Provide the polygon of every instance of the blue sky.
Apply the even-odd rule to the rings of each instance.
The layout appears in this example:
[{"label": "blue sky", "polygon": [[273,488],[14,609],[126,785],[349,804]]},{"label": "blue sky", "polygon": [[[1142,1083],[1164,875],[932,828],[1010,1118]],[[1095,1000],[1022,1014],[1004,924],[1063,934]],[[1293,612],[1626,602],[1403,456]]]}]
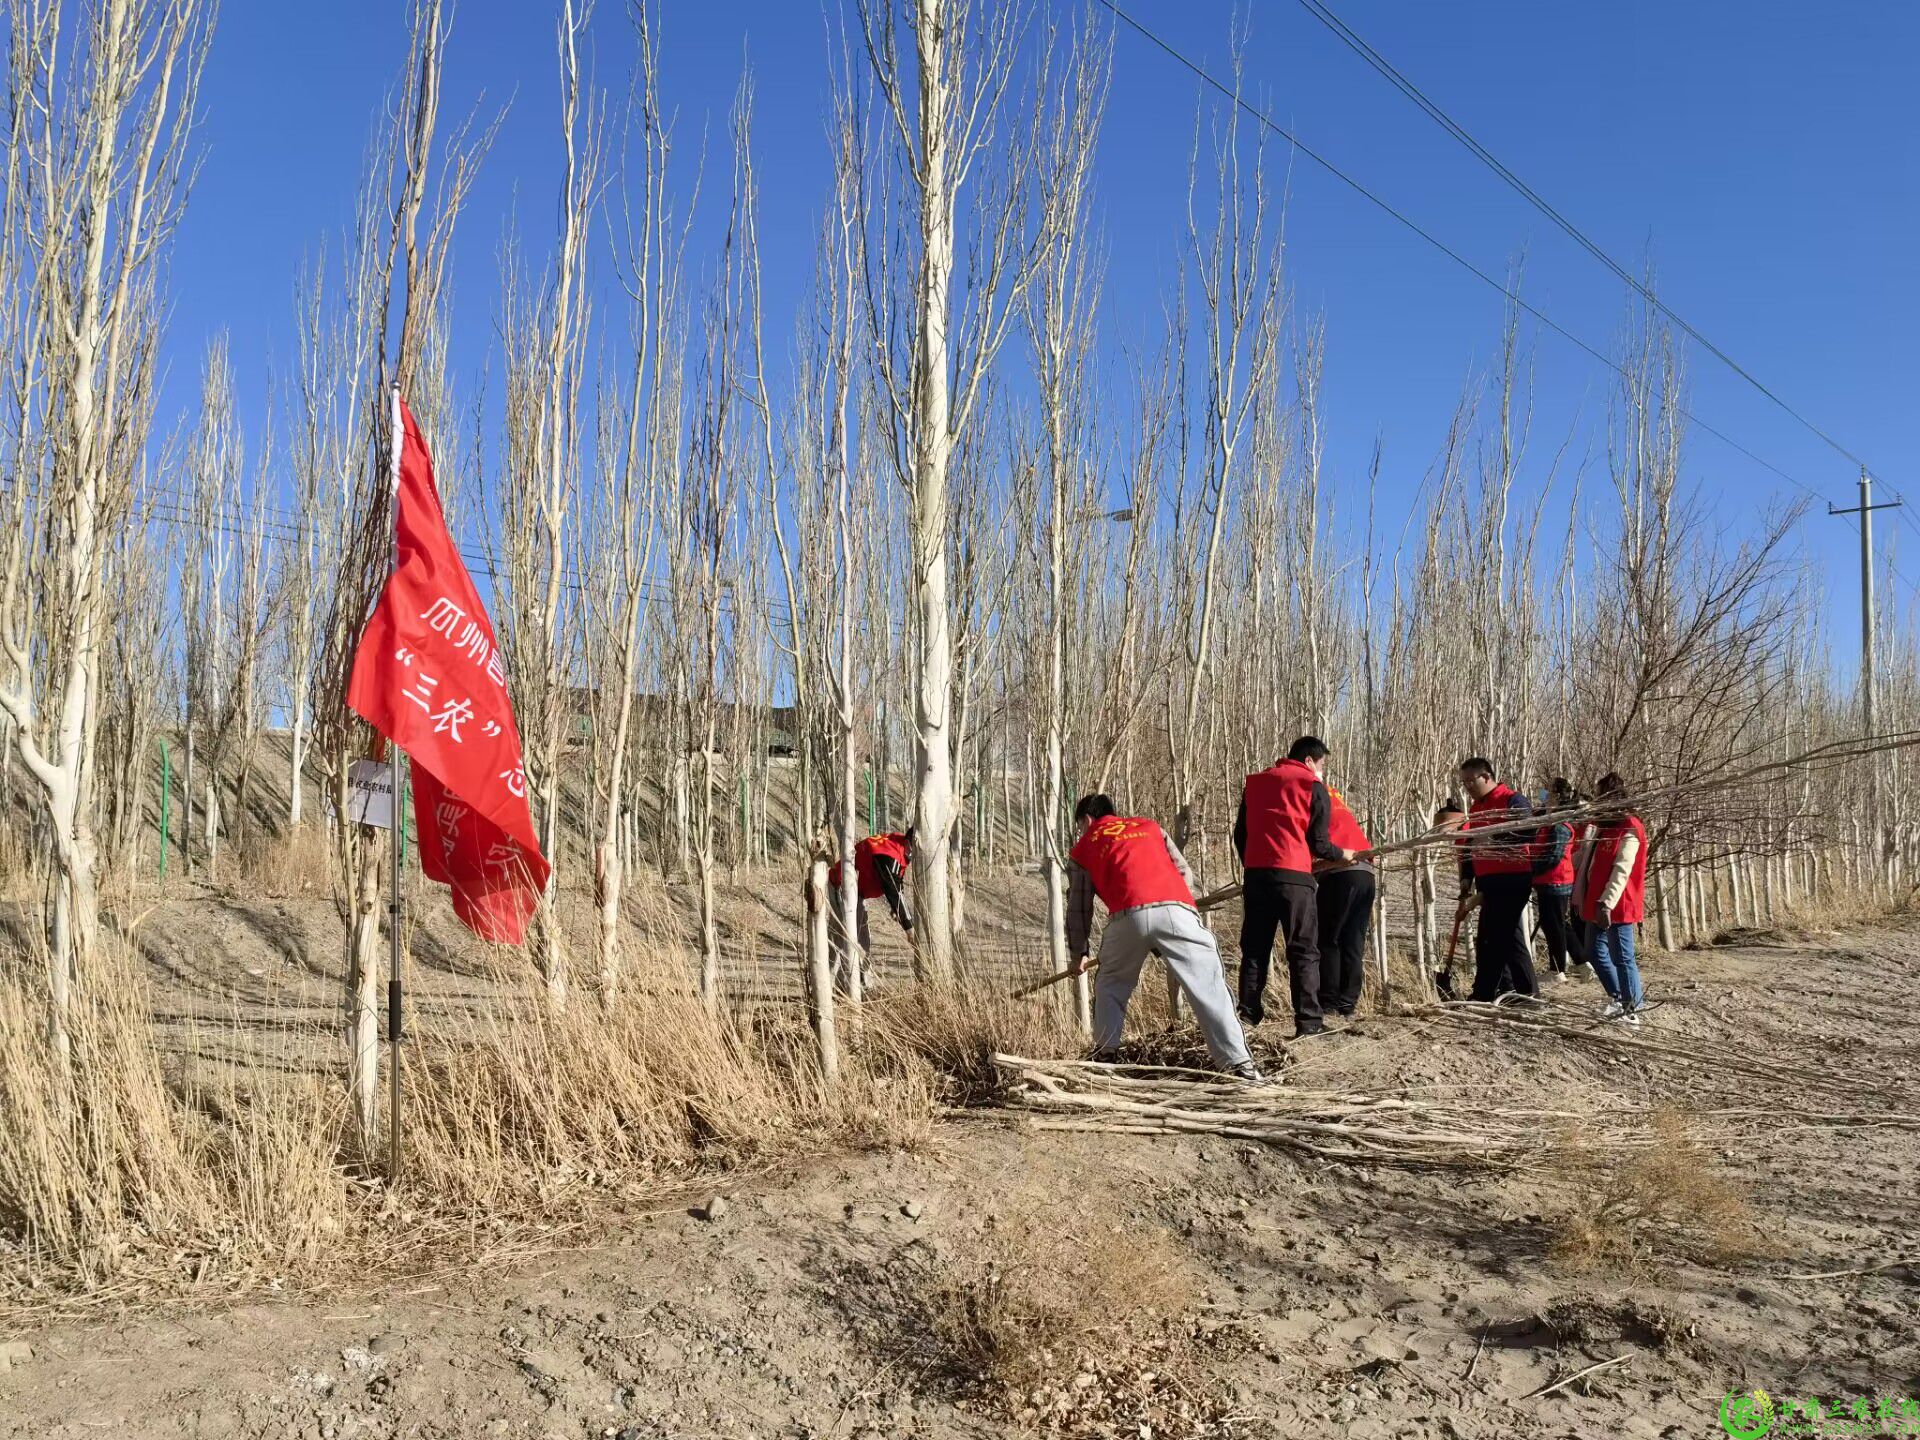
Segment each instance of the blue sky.
[{"label": "blue sky", "polygon": [[[1620,0],[1604,5],[1337,0],[1338,13],[1483,143],[1629,267],[1652,255],[1666,301],[1920,504],[1911,463],[1920,434],[1920,278],[1912,259],[1920,214],[1920,91],[1910,81],[1920,49],[1920,7],[1887,1],[1820,6]],[[189,413],[203,344],[224,326],[255,416],[267,366],[292,357],[292,282],[300,261],[348,220],[374,115],[404,58],[405,0],[337,0],[322,6],[227,0],[204,89],[204,167],[175,249],[166,418]],[[1376,436],[1384,446],[1383,499],[1409,500],[1435,451],[1468,369],[1495,353],[1501,298],[1301,159],[1292,164],[1287,263],[1298,306],[1327,320],[1328,475],[1335,484],[1362,482]],[[1246,59],[1248,93],[1298,135],[1496,275],[1524,251],[1526,298],[1602,350],[1616,343],[1627,310],[1622,287],[1289,0],[1257,0]],[[785,334],[808,271],[814,222],[827,193],[825,20],[818,0],[661,0],[664,86],[689,156],[708,131],[711,211],[725,177],[725,117],[743,61],[755,69],[771,337]],[[557,179],[556,0],[459,0],[449,54],[443,114],[510,106],[462,224],[456,260],[455,383],[477,376],[491,341],[502,228],[517,214],[533,258],[550,246]],[[1103,340],[1117,344],[1151,336],[1178,257],[1197,82],[1124,28],[1118,35],[1097,200],[1109,258]],[[1693,410],[1825,496],[1851,504],[1854,468],[1702,353],[1690,355]],[[1529,331],[1536,371],[1536,455],[1542,465],[1578,415],[1596,435],[1609,375],[1555,336]],[[1735,529],[1787,484],[1706,435],[1694,435],[1689,465],[1717,517]],[[1126,0],[1132,14],[1211,68],[1224,72],[1235,7],[1226,0]],[[1818,507],[1800,530],[1806,553],[1832,592],[1835,649],[1857,645],[1857,536]],[[599,0],[591,59],[601,84],[622,91],[633,47],[624,0]],[[1904,571],[1920,580],[1920,529],[1882,519]],[[1267,160],[1284,182],[1288,148],[1273,143]],[[1905,615],[1916,594],[1895,589]]]}]

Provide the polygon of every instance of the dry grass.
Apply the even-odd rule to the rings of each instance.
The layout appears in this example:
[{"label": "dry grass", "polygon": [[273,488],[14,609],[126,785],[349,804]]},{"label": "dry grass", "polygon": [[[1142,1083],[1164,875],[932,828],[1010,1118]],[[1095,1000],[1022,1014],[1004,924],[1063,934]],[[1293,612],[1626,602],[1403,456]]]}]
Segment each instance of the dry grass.
[{"label": "dry grass", "polygon": [[1171,1440],[1209,1440],[1235,1433],[1215,1369],[1243,1337],[1202,1317],[1195,1273],[1170,1235],[1106,1205],[1051,1199],[1016,1201],[1011,1211],[990,1217],[982,1233],[948,1247],[907,1246],[889,1263],[850,1277],[864,1298],[856,1309],[885,1355],[915,1371],[945,1378],[957,1407],[1019,1432],[1068,1437],[1156,1436]]},{"label": "dry grass", "polygon": [[821,1087],[804,1032],[768,1022],[748,1032],[726,1015],[709,1012],[681,978],[685,970],[663,964],[604,1003],[588,996],[556,1015],[531,985],[501,976],[498,1002],[436,1024],[416,1039],[407,1076],[411,1176],[440,1203],[499,1214],[539,1215],[583,1191],[622,1192],[688,1178],[699,1169],[756,1164],[832,1143],[913,1143],[924,1137],[933,1113],[931,1087],[920,1076],[874,1076],[858,1063],[848,1066],[835,1093]]},{"label": "dry grass", "polygon": [[925,1296],[930,1327],[949,1368],[960,1374],[1023,1392],[1051,1380],[1070,1381],[1086,1363],[1176,1319],[1198,1303],[1199,1290],[1171,1240],[1162,1232],[1095,1216],[1086,1206],[1056,1202],[1027,1209],[991,1224],[974,1246],[933,1266]]},{"label": "dry grass", "polygon": [[263,1028],[258,1020],[198,1021],[186,1035],[159,1033],[140,961],[105,941],[75,986],[69,1067],[49,1039],[44,962],[14,955],[0,971],[0,1300],[0,1309],[208,1289],[237,1294],[275,1282],[322,1285],[364,1269],[373,1254],[387,1273],[457,1264],[480,1253],[539,1247],[587,1235],[637,1200],[671,1194],[718,1170],[772,1164],[836,1145],[917,1145],[929,1134],[935,1107],[932,1068],[884,1051],[872,1067],[856,1052],[831,1094],[822,1087],[804,1029],[774,1018],[746,1030],[701,1005],[669,958],[606,1004],[584,993],[561,1015],[549,1011],[521,969],[497,976],[478,1004],[426,1017],[406,1051],[406,1175],[397,1188],[357,1164],[337,1069],[338,1035],[311,1024]]},{"label": "dry grass", "polygon": [[1596,1147],[1576,1133],[1549,1154],[1548,1166],[1569,1182],[1575,1199],[1552,1252],[1557,1262],[1574,1271],[1620,1271],[1636,1275],[1649,1274],[1665,1254],[1680,1252],[1715,1264],[1750,1258],[1759,1251],[1759,1231],[1744,1197],[1716,1166],[1710,1153],[1695,1138],[1686,1113],[1670,1107],[1654,1115],[1650,1143],[1638,1148]]},{"label": "dry grass", "polygon": [[102,943],[77,976],[69,1023],[70,1059],[63,1061],[48,1028],[43,967],[23,958],[0,979],[0,1108],[9,1122],[0,1129],[0,1252],[15,1250],[19,1259],[0,1272],[31,1290],[64,1281],[85,1291],[167,1288],[210,1279],[243,1280],[308,1257],[348,1222],[344,1177],[336,1165],[339,1102],[326,1086],[280,1076],[254,1089],[236,1075],[191,1085],[167,1083],[143,978],[123,948]]},{"label": "dry grass", "polygon": [[1083,1054],[1087,1044],[1067,1007],[1052,994],[1015,1000],[1002,987],[970,981],[945,991],[916,988],[907,993],[883,994],[865,1003],[854,1032],[856,1046],[879,1068],[936,1078],[943,1099],[954,1104],[982,1104],[998,1096],[1001,1079],[990,1059],[994,1052],[1018,1046],[1018,1053],[1052,1058]]},{"label": "dry grass", "polygon": [[327,897],[331,892],[332,851],[326,826],[308,824],[272,835],[251,831],[237,850],[241,883],[254,892],[278,899],[299,896]]}]

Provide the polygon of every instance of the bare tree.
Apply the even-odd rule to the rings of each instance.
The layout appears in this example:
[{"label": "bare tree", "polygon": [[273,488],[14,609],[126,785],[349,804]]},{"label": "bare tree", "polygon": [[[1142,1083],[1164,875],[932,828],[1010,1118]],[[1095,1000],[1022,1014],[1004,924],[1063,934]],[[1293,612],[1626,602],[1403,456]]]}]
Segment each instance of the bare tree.
[{"label": "bare tree", "polygon": [[545,900],[536,913],[531,937],[535,962],[545,979],[550,1005],[565,1006],[570,981],[563,934],[552,909],[562,865],[561,753],[574,708],[564,641],[575,630],[566,612],[571,558],[569,514],[578,486],[578,392],[588,336],[587,238],[597,197],[602,131],[597,102],[583,79],[578,49],[593,7],[563,0],[557,38],[561,64],[561,130],[563,155],[557,248],[549,278],[533,301],[519,300],[510,249],[505,290],[508,406],[501,507],[505,531],[508,602],[503,619],[514,654],[513,696],[524,739],[528,788],[543,849],[552,867]]},{"label": "bare tree", "polygon": [[[352,821],[349,800],[349,766],[367,752],[385,753],[344,704],[355,650],[374,601],[391,567],[390,386],[408,394],[420,386],[444,286],[454,227],[493,131],[472,136],[470,123],[457,128],[434,166],[446,33],[444,0],[415,0],[411,15],[408,66],[389,132],[375,153],[349,252],[340,369],[340,533],[347,537],[327,603],[314,691],[315,750],[330,789],[341,914],[348,930],[344,1021],[350,1100],[363,1148],[377,1135],[381,893],[389,836]],[[403,285],[396,345],[388,325],[396,278]],[[440,177],[429,209],[429,176],[437,167]]]},{"label": "bare tree", "polygon": [[627,789],[635,692],[644,638],[643,623],[663,500],[677,488],[681,407],[680,237],[674,233],[666,187],[672,138],[658,106],[658,48],[646,5],[634,8],[639,50],[633,90],[640,128],[640,204],[626,209],[626,288],[631,303],[629,372],[623,400],[607,402],[598,450],[604,477],[590,529],[592,591],[601,606],[598,635],[588,646],[593,713],[594,793],[598,831],[593,860],[602,991],[613,993],[621,979],[619,912],[624,865],[618,838]]},{"label": "bare tree", "polygon": [[34,794],[54,872],[48,920],[50,1024],[61,1055],[68,1054],[67,1009],[73,977],[96,941],[97,904],[93,790],[100,682],[108,600],[103,582],[111,536],[125,523],[139,457],[147,441],[164,249],[186,201],[195,102],[211,30],[210,7],[193,0],[111,0],[85,9],[73,43],[64,44],[62,0],[15,0],[9,7],[5,197],[0,203],[0,314],[7,364],[4,468],[11,508],[0,543],[0,703]]},{"label": "bare tree", "polygon": [[[1203,444],[1192,498],[1182,497],[1184,549],[1192,558],[1191,598],[1183,600],[1178,712],[1170,690],[1169,706],[1176,841],[1183,845],[1205,828],[1196,829],[1201,756],[1199,724],[1213,666],[1221,547],[1238,482],[1241,446],[1256,399],[1268,385],[1277,363],[1285,305],[1278,226],[1273,221],[1264,169],[1264,131],[1256,131],[1251,157],[1243,157],[1243,122],[1237,105],[1215,123],[1212,145],[1215,212],[1204,224],[1199,216],[1200,122],[1196,124],[1187,216],[1187,265],[1199,299],[1195,321],[1203,416]],[[1241,62],[1236,46],[1236,87]]]},{"label": "bare tree", "polygon": [[[900,11],[857,0],[864,43],[915,219],[901,225],[900,264],[913,272],[896,295],[893,276],[869,274],[867,293],[894,467],[910,495],[911,580],[914,600],[913,690],[916,854],[912,872],[920,930],[915,962],[923,977],[950,984],[955,974],[950,855],[954,818],[954,670],[948,574],[951,547],[948,473],[956,445],[975,416],[989,371],[1007,333],[1040,244],[1025,223],[1029,166],[1018,135],[994,156],[1005,100],[1017,73],[1026,6],[967,0],[917,0]],[[956,295],[956,244],[961,196],[976,177],[974,254]],[[882,269],[897,253],[884,241],[862,252]],[[912,41],[913,70],[902,62],[901,31]],[[1001,163],[982,171],[990,155]]]},{"label": "bare tree", "polygon": [[[1061,973],[1068,965],[1065,925],[1064,849],[1066,681],[1070,533],[1104,518],[1075,504],[1088,488],[1081,479],[1090,440],[1093,322],[1099,295],[1098,260],[1089,231],[1094,157],[1110,71],[1110,49],[1088,23],[1054,109],[1039,172],[1039,206],[1053,242],[1042,255],[1024,307],[1041,409],[1041,490],[1046,498],[1046,767],[1043,800],[1048,939],[1052,968]],[[1075,983],[1075,1001],[1083,1029],[1091,1028],[1090,993],[1085,977]]]}]

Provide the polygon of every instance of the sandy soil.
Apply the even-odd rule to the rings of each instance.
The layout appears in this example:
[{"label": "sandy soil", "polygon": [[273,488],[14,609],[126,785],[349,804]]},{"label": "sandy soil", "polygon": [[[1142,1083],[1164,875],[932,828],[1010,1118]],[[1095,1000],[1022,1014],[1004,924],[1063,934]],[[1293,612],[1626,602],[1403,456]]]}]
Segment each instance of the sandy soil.
[{"label": "sandy soil", "polygon": [[[1294,1077],[1366,1092],[1464,1090],[1494,1105],[1750,1107],[1763,1118],[1712,1154],[1759,1221],[1759,1254],[1718,1259],[1682,1233],[1656,1236],[1642,1264],[1580,1271],[1556,1256],[1556,1241],[1589,1196],[1567,1177],[1333,1165],[1282,1150],[1220,1140],[1036,1132],[1008,1110],[957,1116],[924,1152],[857,1155],[731,1192],[718,1219],[675,1205],[589,1251],[551,1256],[517,1271],[258,1303],[213,1313],[134,1314],[0,1335],[32,1352],[0,1368],[0,1436],[387,1437],[967,1436],[1017,1433],[969,1403],[965,1387],[926,1359],[913,1279],[978,1244],[983,1228],[1036,1203],[1071,1203],[1110,1221],[1115,1243],[1156,1230],[1170,1238],[1205,1294],[1202,1331],[1175,1378],[1219,1434],[1254,1436],[1702,1436],[1722,1433],[1715,1412],[1724,1392],[1762,1387],[1777,1396],[1920,1399],[1920,1250],[1913,1235],[1920,1155],[1920,928],[1890,925],[1653,958],[1647,1040],[1678,1036],[1820,1071],[1817,1083],[1772,1080],[1633,1047],[1604,1048],[1521,1031],[1379,1017],[1293,1050]],[[1867,1113],[1877,1124],[1767,1130],[1768,1110]],[[1553,987],[1556,1011],[1585,1016],[1599,997],[1591,982]],[[1555,1394],[1525,1398],[1555,1380],[1619,1355],[1626,1361]],[[1789,1276],[1902,1260],[1915,1261],[1874,1275],[1799,1281]]]}]

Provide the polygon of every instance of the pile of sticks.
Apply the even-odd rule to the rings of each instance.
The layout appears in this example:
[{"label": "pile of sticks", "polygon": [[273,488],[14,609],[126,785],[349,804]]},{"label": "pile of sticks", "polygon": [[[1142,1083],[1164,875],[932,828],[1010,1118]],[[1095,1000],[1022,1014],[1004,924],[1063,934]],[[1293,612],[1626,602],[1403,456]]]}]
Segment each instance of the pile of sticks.
[{"label": "pile of sticks", "polygon": [[[1006,1083],[1011,1105],[1037,1113],[1035,1128],[1159,1135],[1198,1134],[1270,1144],[1327,1159],[1420,1167],[1518,1168],[1541,1150],[1541,1112],[1507,1115],[1472,1103],[1308,1089],[1278,1083],[1255,1086],[1209,1073],[1165,1067],[1118,1066],[1086,1061],[1032,1059],[998,1052],[992,1061]],[[1606,1124],[1584,1113],[1566,1112],[1566,1121]]]},{"label": "pile of sticks", "polygon": [[[1257,1086],[1190,1068],[1033,1059],[998,1052],[992,1057],[1011,1106],[1032,1113],[1034,1128],[1147,1135],[1208,1135],[1271,1145],[1323,1158],[1363,1164],[1518,1171],[1543,1160],[1556,1145],[1577,1136],[1582,1147],[1616,1151],[1641,1149],[1652,1143],[1654,1107],[1616,1102],[1584,1109],[1492,1105],[1462,1086],[1427,1094],[1373,1094],[1272,1083]],[[1687,1106],[1686,1117],[1700,1139],[1725,1145],[1805,1131],[1920,1129],[1920,1114],[1887,1105],[1862,1110],[1792,1104],[1785,1093],[1805,1096],[1831,1085],[1808,1085],[1816,1072],[1748,1058],[1743,1064],[1750,1080],[1781,1087],[1774,1103]],[[1627,1039],[1603,1028],[1591,1031],[1551,1022],[1514,1020],[1539,1031],[1705,1062],[1686,1043]],[[1509,1023],[1505,1016],[1479,1016],[1450,1005],[1445,1012],[1466,1022]]]}]

